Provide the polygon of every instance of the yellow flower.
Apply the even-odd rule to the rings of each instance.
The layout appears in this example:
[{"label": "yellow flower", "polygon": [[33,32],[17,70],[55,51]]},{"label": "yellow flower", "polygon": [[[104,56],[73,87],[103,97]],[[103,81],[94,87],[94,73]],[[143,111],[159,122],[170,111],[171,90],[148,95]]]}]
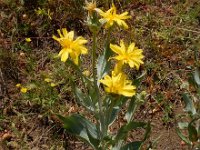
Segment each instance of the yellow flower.
[{"label": "yellow flower", "polygon": [[17,85],[16,83],[16,87],[19,87],[17,88],[21,87],[21,85],[19,82]]},{"label": "yellow flower", "polygon": [[57,85],[55,83],[51,83],[50,85],[51,87],[55,87]]},{"label": "yellow flower", "polygon": [[82,72],[82,74],[88,77],[90,76],[90,71],[88,70],[86,70]]},{"label": "yellow flower", "polygon": [[114,22],[118,24],[120,26],[125,27],[123,28],[128,29],[128,26],[124,20],[131,18],[132,17],[128,15],[128,12],[125,12],[121,14],[117,14],[116,11],[117,11],[115,6],[113,3],[112,6],[108,11],[104,12],[100,9],[97,8],[95,9],[103,18],[99,20],[102,23],[106,23],[105,28],[109,28],[109,27],[113,26]]},{"label": "yellow flower", "polygon": [[107,75],[103,78],[105,79],[101,79],[100,82],[105,85],[105,91],[109,93],[115,93],[113,94],[123,95],[127,97],[131,97],[137,93],[135,91],[136,87],[132,85],[132,81],[130,80],[125,79],[127,78],[125,74],[121,73],[117,74],[115,74],[113,70],[111,78],[109,75]]},{"label": "yellow flower", "polygon": [[141,60],[145,57],[144,56],[142,53],[143,51],[142,49],[138,49],[135,45],[135,43],[131,43],[128,48],[128,50],[126,47],[123,41],[122,39],[120,42],[120,46],[112,44],[110,44],[110,48],[113,49],[111,50],[118,54],[117,56],[113,57],[113,58],[117,60],[121,63],[124,64],[129,64],[129,65],[131,68],[136,67],[136,69],[140,69],[138,68],[141,66],[139,65],[145,63]]},{"label": "yellow flower", "polygon": [[91,2],[89,2],[86,0],[86,7],[84,7],[87,11],[88,9],[89,14],[90,14],[95,10],[96,6],[96,1],[91,0],[93,1]]},{"label": "yellow flower", "polygon": [[22,87],[20,91],[23,93],[27,93],[28,89],[24,87]]},{"label": "yellow flower", "polygon": [[74,63],[78,65],[78,62],[80,54],[87,54],[87,48],[85,48],[84,44],[88,43],[87,42],[83,37],[78,37],[78,38],[74,40],[74,31],[72,31],[68,32],[65,27],[62,30],[62,34],[60,30],[57,30],[58,34],[59,34],[60,38],[57,37],[53,35],[53,37],[52,38],[60,43],[62,47],[62,49],[59,53],[58,56],[61,57],[61,61],[66,62],[70,54],[71,59],[75,62]]},{"label": "yellow flower", "polygon": [[44,81],[48,83],[52,81],[53,80],[49,78],[45,78]]},{"label": "yellow flower", "polygon": [[26,43],[27,42],[31,42],[31,39],[29,38],[25,38]]}]

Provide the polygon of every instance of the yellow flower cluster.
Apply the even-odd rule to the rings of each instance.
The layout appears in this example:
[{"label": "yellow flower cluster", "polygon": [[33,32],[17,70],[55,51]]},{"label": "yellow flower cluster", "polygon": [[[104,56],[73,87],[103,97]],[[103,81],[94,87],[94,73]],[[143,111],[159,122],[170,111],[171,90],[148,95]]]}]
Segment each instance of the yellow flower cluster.
[{"label": "yellow flower cluster", "polygon": [[117,54],[117,56],[112,57],[118,61],[115,67],[111,77],[107,75],[103,78],[105,79],[101,79],[100,82],[105,85],[105,91],[111,93],[113,93],[126,96],[127,97],[132,97],[134,94],[135,96],[135,91],[136,87],[130,84],[132,84],[133,83],[129,80],[127,80],[127,76],[123,73],[122,68],[124,64],[128,64],[131,68],[136,67],[136,69],[139,69],[140,64],[143,64],[142,58],[144,58],[142,49],[138,49],[135,45],[135,43],[131,43],[127,48],[124,43],[121,39],[120,46],[112,44],[110,44],[110,46],[111,50]]},{"label": "yellow flower cluster", "polygon": [[[135,95],[135,91],[136,87],[132,85],[131,81],[127,79],[127,76],[123,73],[122,69],[125,64],[128,64],[131,68],[135,68],[134,67],[138,70],[140,66],[140,65],[144,63],[142,60],[144,57],[142,53],[143,51],[142,49],[138,49],[135,45],[135,43],[132,43],[128,46],[126,46],[122,39],[119,44],[121,45],[110,44],[110,48],[113,52],[117,54],[117,55],[111,58],[117,60],[117,62],[115,66],[111,76],[108,75],[104,76],[104,78],[100,80],[100,84],[101,83],[105,85],[105,91],[109,93],[112,93],[129,97],[131,97]],[[58,56],[61,57],[61,61],[66,62],[66,61],[69,57],[70,56],[73,61],[76,65],[78,65],[79,57],[81,54],[87,54],[88,51],[87,48],[83,45],[87,43],[87,40],[82,37],[78,37],[78,38],[74,40],[74,31],[69,32],[64,28],[63,27],[62,32],[58,29],[57,31],[60,37],[57,37],[53,35],[53,39],[57,41],[61,44],[62,48],[63,49],[59,52]],[[116,24],[121,27],[128,29],[128,24],[124,21],[132,17],[128,15],[128,11],[121,14],[117,14],[117,10],[114,4],[112,4],[112,6],[109,10],[105,12],[98,8],[96,8],[96,2],[92,1],[91,3],[87,2],[86,1],[86,6],[85,9],[89,10],[89,14],[90,14],[95,10],[102,18],[98,21],[105,25],[105,28],[109,28]]]},{"label": "yellow flower cluster", "polygon": [[[122,39],[119,46],[114,44],[110,44],[110,47],[113,52],[117,54],[117,55],[111,58],[117,60],[117,62],[115,66],[111,76],[107,75],[102,79],[101,78],[100,82],[105,85],[105,91],[109,93],[115,93],[113,94],[123,95],[127,97],[132,97],[136,93],[135,91],[136,87],[132,85],[131,81],[127,79],[127,76],[123,73],[122,68],[124,64],[128,64],[131,68],[135,68],[134,67],[138,70],[141,64],[145,63],[142,60],[144,57],[142,53],[143,51],[142,49],[138,49],[135,45],[135,43],[131,43],[127,48]],[[101,22],[105,22],[105,28],[107,28],[111,27],[115,23],[120,26],[124,27],[127,30],[128,26],[124,20],[129,19],[130,17],[127,12],[125,12],[121,14],[117,14],[116,12],[116,8],[113,3],[113,5],[108,11],[104,12],[96,7],[96,11],[103,17],[100,21]]]}]

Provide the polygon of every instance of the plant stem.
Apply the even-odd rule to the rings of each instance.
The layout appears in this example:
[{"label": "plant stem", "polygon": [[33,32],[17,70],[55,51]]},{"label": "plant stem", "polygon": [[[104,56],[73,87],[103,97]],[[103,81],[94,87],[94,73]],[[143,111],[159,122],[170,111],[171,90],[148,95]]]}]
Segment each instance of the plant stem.
[{"label": "plant stem", "polygon": [[96,62],[96,35],[94,32],[93,36],[93,40],[92,51],[92,69],[93,73],[94,87],[96,86],[97,82],[96,75],[97,75],[96,71],[95,67],[96,68],[95,66]]},{"label": "plant stem", "polygon": [[99,108],[99,112],[95,112],[99,114],[99,122],[97,121],[99,123],[98,125],[100,133],[99,134],[100,139],[102,140],[104,135],[103,134],[104,130],[103,132],[104,129],[102,128],[102,124],[104,124],[103,114],[102,111],[103,113],[102,107],[102,103],[100,99],[98,86],[97,85],[97,79],[96,66],[95,68],[96,64],[96,56],[97,42],[97,38],[95,33],[93,33],[93,38],[92,53],[92,64],[93,78],[94,86],[97,96],[97,100]]}]

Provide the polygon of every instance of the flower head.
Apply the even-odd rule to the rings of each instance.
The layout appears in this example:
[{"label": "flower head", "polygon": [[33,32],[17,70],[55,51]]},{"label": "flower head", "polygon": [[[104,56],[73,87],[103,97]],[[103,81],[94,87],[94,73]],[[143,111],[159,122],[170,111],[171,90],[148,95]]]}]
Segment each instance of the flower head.
[{"label": "flower head", "polygon": [[[117,60],[121,63],[124,64],[129,64],[129,65],[131,68],[136,67],[136,69],[140,69],[138,68],[141,66],[139,65],[145,63],[141,60],[145,57],[144,56],[142,53],[143,51],[142,49],[138,49],[135,45],[135,43],[131,43],[128,47],[128,49],[125,45],[123,41],[122,39],[120,42],[120,46],[112,44],[110,44],[110,47],[112,51],[118,54],[117,56],[113,57],[113,58]],[[120,65],[119,65],[120,67],[122,66]]]},{"label": "flower head", "polygon": [[91,0],[93,1],[91,2],[89,2],[86,0],[86,6],[84,8],[90,13],[88,14],[92,14],[93,11],[95,11],[96,5],[96,1]]},{"label": "flower head", "polygon": [[25,38],[26,43],[27,42],[31,42],[32,41],[31,38]]},{"label": "flower head", "polygon": [[55,87],[57,85],[55,83],[51,83],[50,85],[51,87]]},{"label": "flower head", "polygon": [[87,77],[91,76],[90,75],[90,71],[88,70],[86,70],[81,73]]},{"label": "flower head", "polygon": [[69,56],[69,54],[72,60],[73,60],[75,64],[78,64],[78,61],[80,54],[87,54],[87,48],[85,48],[84,44],[88,43],[87,42],[84,38],[80,36],[76,39],[74,41],[74,31],[72,31],[68,32],[65,27],[62,30],[62,34],[60,30],[57,30],[58,34],[59,34],[60,38],[57,37],[53,35],[53,37],[52,38],[60,43],[62,47],[62,49],[59,53],[59,54],[57,55],[61,57],[61,61],[66,62]]},{"label": "flower head", "polygon": [[106,23],[105,28],[109,28],[109,27],[113,26],[114,22],[118,24],[120,26],[125,27],[123,28],[128,29],[128,26],[124,20],[131,18],[132,17],[128,15],[128,12],[125,12],[121,14],[117,14],[116,12],[117,12],[116,8],[114,4],[112,4],[112,6],[108,11],[104,12],[100,9],[97,8],[95,9],[103,18],[99,20],[100,22],[105,23]]},{"label": "flower head", "polygon": [[105,91],[109,93],[115,93],[113,94],[123,95],[127,97],[131,97],[137,93],[135,91],[136,87],[132,85],[132,81],[125,79],[127,78],[125,74],[121,73],[117,74],[115,74],[113,70],[111,78],[109,75],[107,75],[103,78],[105,79],[101,79],[100,82],[105,85]]},{"label": "flower head", "polygon": [[16,85],[17,88],[21,87],[21,84],[19,83],[17,84]]},{"label": "flower head", "polygon": [[49,78],[45,78],[44,81],[48,83],[49,83],[53,80]]},{"label": "flower head", "polygon": [[19,90],[23,93],[27,93],[28,89],[24,87],[23,87]]}]

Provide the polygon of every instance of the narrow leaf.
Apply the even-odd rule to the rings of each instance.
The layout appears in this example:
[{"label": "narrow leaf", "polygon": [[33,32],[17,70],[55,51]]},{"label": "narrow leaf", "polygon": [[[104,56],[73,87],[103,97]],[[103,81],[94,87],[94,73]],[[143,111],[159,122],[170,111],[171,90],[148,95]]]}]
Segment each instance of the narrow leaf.
[{"label": "narrow leaf", "polygon": [[86,108],[88,108],[86,109],[90,111],[94,111],[94,109],[93,104],[91,99],[78,88],[76,87],[74,87],[74,92],[77,99],[77,101],[78,103]]},{"label": "narrow leaf", "polygon": [[120,150],[139,150],[142,144],[142,142],[140,141],[134,141],[136,142],[132,142],[127,144],[123,146]]},{"label": "narrow leaf", "polygon": [[183,93],[182,97],[183,95],[183,99],[185,104],[185,111],[187,112],[191,112],[193,115],[196,114],[196,110],[194,106],[193,102],[189,95],[187,93]]},{"label": "narrow leaf", "polygon": [[99,148],[100,142],[100,140],[96,138],[93,137],[90,133],[88,129],[87,130],[86,129],[87,133],[90,143],[92,143],[92,144],[95,148],[97,150],[101,150],[100,146]]},{"label": "narrow leaf", "polygon": [[182,129],[188,128],[188,122],[179,122],[178,125],[179,128]]},{"label": "narrow leaf", "polygon": [[125,119],[128,121],[126,122],[130,122],[134,113],[136,110],[137,106],[135,102],[135,96],[131,98],[128,108],[126,115],[125,113]]},{"label": "narrow leaf", "polygon": [[193,122],[197,120],[198,119],[195,119],[191,121],[188,126],[189,138],[190,141],[195,142],[198,140],[198,134],[196,129],[192,124]]},{"label": "narrow leaf", "polygon": [[148,138],[149,138],[151,131],[151,125],[149,121],[146,127],[146,130],[143,141],[144,141]]},{"label": "narrow leaf", "polygon": [[200,86],[200,82],[199,71],[197,67],[196,69],[193,76],[194,76],[194,79],[197,85]]},{"label": "narrow leaf", "polygon": [[[95,147],[91,142],[90,140],[92,136],[93,139],[97,139],[97,131],[95,125],[88,120],[86,119],[82,116],[78,114],[74,114],[68,117],[64,117],[60,115],[58,115],[59,119],[64,123],[64,127],[66,130],[68,132],[74,135],[79,137],[91,145],[91,146]],[[90,138],[88,137],[88,133],[90,134]]]},{"label": "narrow leaf", "polygon": [[120,140],[125,139],[129,131],[133,130],[134,129],[141,128],[145,128],[147,124],[143,122],[136,122],[132,121],[128,123],[121,127],[118,132],[115,138],[116,141]]},{"label": "narrow leaf", "polygon": [[186,139],[188,138],[184,136],[178,128],[176,128],[176,131],[179,137],[186,143],[190,145],[192,143],[188,140],[190,139]]},{"label": "narrow leaf", "polygon": [[127,98],[122,96],[117,99],[114,99],[112,100],[110,108],[111,108],[109,112],[108,113],[108,117],[107,115],[108,120],[107,122],[109,123],[106,123],[110,126],[111,124],[112,126],[112,124],[116,119],[118,115],[118,113],[119,113],[121,109],[127,101]]},{"label": "narrow leaf", "polygon": [[105,74],[107,74],[110,68],[111,63],[108,60],[112,53],[109,47],[105,48],[105,49],[102,55],[98,58],[97,65],[97,76],[98,80],[102,79]]}]

